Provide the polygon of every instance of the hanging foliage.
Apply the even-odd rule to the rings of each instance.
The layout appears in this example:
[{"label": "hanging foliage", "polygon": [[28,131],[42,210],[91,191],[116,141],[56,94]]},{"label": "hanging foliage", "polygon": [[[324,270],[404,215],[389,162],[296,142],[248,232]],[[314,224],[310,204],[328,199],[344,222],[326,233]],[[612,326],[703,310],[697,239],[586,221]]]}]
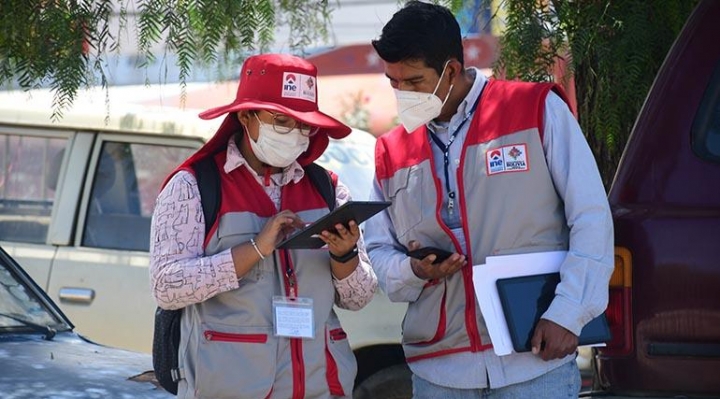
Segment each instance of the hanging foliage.
[{"label": "hanging foliage", "polygon": [[[275,28],[280,25],[289,27],[288,52],[300,53],[310,43],[325,38],[331,7],[326,1],[282,0],[0,0],[0,86],[12,84],[24,89],[50,87],[54,93],[53,108],[53,119],[57,120],[65,109],[71,105],[79,88],[95,85],[107,86],[107,59],[109,53],[115,52],[122,41],[120,35],[129,28],[137,31],[137,49],[144,61],[137,65],[140,69],[173,53],[179,72],[179,83],[183,90],[193,68],[215,66],[226,64],[237,65],[248,53],[268,50],[273,43]],[[138,25],[128,26],[129,15],[134,16]]]},{"label": "hanging foliage", "polygon": [[532,81],[549,81],[554,79],[555,64],[562,59],[569,62],[570,70],[574,77],[579,122],[597,160],[606,188],[610,185],[625,144],[652,82],[677,34],[697,2],[696,0],[665,0],[661,1],[631,0],[620,1],[600,0],[547,0],[543,1],[521,0],[505,0],[502,5],[506,8],[506,33],[501,39],[501,50],[495,71],[509,77]]}]

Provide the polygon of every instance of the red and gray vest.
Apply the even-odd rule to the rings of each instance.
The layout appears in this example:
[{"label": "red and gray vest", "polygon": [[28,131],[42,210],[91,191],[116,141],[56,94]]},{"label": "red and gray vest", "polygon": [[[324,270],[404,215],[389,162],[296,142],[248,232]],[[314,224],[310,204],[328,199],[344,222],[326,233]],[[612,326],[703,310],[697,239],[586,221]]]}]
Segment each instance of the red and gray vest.
[{"label": "red and gray vest", "polygon": [[[327,250],[277,250],[257,264],[240,280],[238,289],[222,293],[208,300],[186,307],[182,319],[180,358],[185,378],[180,384],[178,398],[280,398],[287,399],[343,397],[350,396],[357,368],[354,356],[333,308],[335,294]],[[221,174],[221,202],[217,220],[205,240],[205,254],[211,255],[248,241],[259,233],[269,217],[277,213],[275,205],[245,167]],[[313,302],[315,339],[288,338],[273,336],[272,296],[289,296],[292,280],[289,275],[294,275],[294,288],[298,297],[311,298]],[[307,178],[283,187],[281,209],[289,209],[299,214],[303,220],[312,221],[329,212],[326,202]],[[214,156],[220,171],[225,162],[225,151]],[[207,265],[207,273],[213,273],[212,265]],[[331,173],[334,183],[338,178]]]},{"label": "red and gray vest", "polygon": [[492,347],[484,320],[477,303],[472,282],[472,265],[483,264],[487,256],[564,249],[568,248],[568,232],[562,202],[555,191],[543,151],[542,131],[545,100],[553,85],[489,80],[484,90],[464,141],[458,171],[458,204],[467,245],[466,253],[452,232],[441,219],[442,189],[434,175],[434,161],[425,126],[409,135],[401,126],[379,138],[376,148],[376,175],[384,196],[393,202],[388,211],[400,243],[406,246],[410,240],[417,240],[424,246],[433,246],[465,254],[469,265],[448,278],[428,282],[417,300],[409,304],[403,323],[403,346],[408,362],[460,352],[478,352]]}]

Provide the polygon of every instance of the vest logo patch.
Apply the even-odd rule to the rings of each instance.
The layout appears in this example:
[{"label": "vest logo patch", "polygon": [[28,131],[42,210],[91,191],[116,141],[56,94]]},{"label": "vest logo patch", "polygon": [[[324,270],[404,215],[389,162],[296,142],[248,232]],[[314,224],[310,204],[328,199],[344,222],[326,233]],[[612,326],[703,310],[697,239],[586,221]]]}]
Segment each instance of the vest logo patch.
[{"label": "vest logo patch", "polygon": [[488,176],[489,175],[506,172],[513,172],[528,171],[527,149],[527,144],[524,143],[505,146],[498,148],[491,149],[486,152],[486,164]]},{"label": "vest logo patch", "polygon": [[286,72],[283,74],[282,91],[281,97],[288,98],[296,98],[314,102],[316,102],[316,87],[315,77],[308,75],[297,73]]}]

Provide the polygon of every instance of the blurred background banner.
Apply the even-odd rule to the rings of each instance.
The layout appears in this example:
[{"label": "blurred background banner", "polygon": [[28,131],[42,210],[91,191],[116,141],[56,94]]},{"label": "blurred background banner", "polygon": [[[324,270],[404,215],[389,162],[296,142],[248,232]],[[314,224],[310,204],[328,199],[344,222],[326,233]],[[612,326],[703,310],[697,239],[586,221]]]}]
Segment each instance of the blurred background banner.
[{"label": "blurred background banner", "polygon": [[470,35],[487,34],[491,33],[491,29],[490,24],[492,13],[491,9],[485,4],[488,0],[464,0],[460,9],[455,15],[460,25],[462,37],[465,37]]}]

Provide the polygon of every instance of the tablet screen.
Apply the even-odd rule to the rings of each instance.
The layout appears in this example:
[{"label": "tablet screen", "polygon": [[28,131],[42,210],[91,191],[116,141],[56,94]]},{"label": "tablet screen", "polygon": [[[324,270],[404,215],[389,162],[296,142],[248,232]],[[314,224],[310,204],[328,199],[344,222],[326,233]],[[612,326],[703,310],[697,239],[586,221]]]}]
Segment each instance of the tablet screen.
[{"label": "tablet screen", "polygon": [[347,225],[350,220],[354,220],[359,224],[363,222],[389,206],[392,202],[384,201],[349,201],[311,224],[291,235],[278,245],[278,248],[291,249],[313,249],[320,248],[326,244],[317,237],[322,231],[327,230],[333,231],[336,224],[340,223]]}]

